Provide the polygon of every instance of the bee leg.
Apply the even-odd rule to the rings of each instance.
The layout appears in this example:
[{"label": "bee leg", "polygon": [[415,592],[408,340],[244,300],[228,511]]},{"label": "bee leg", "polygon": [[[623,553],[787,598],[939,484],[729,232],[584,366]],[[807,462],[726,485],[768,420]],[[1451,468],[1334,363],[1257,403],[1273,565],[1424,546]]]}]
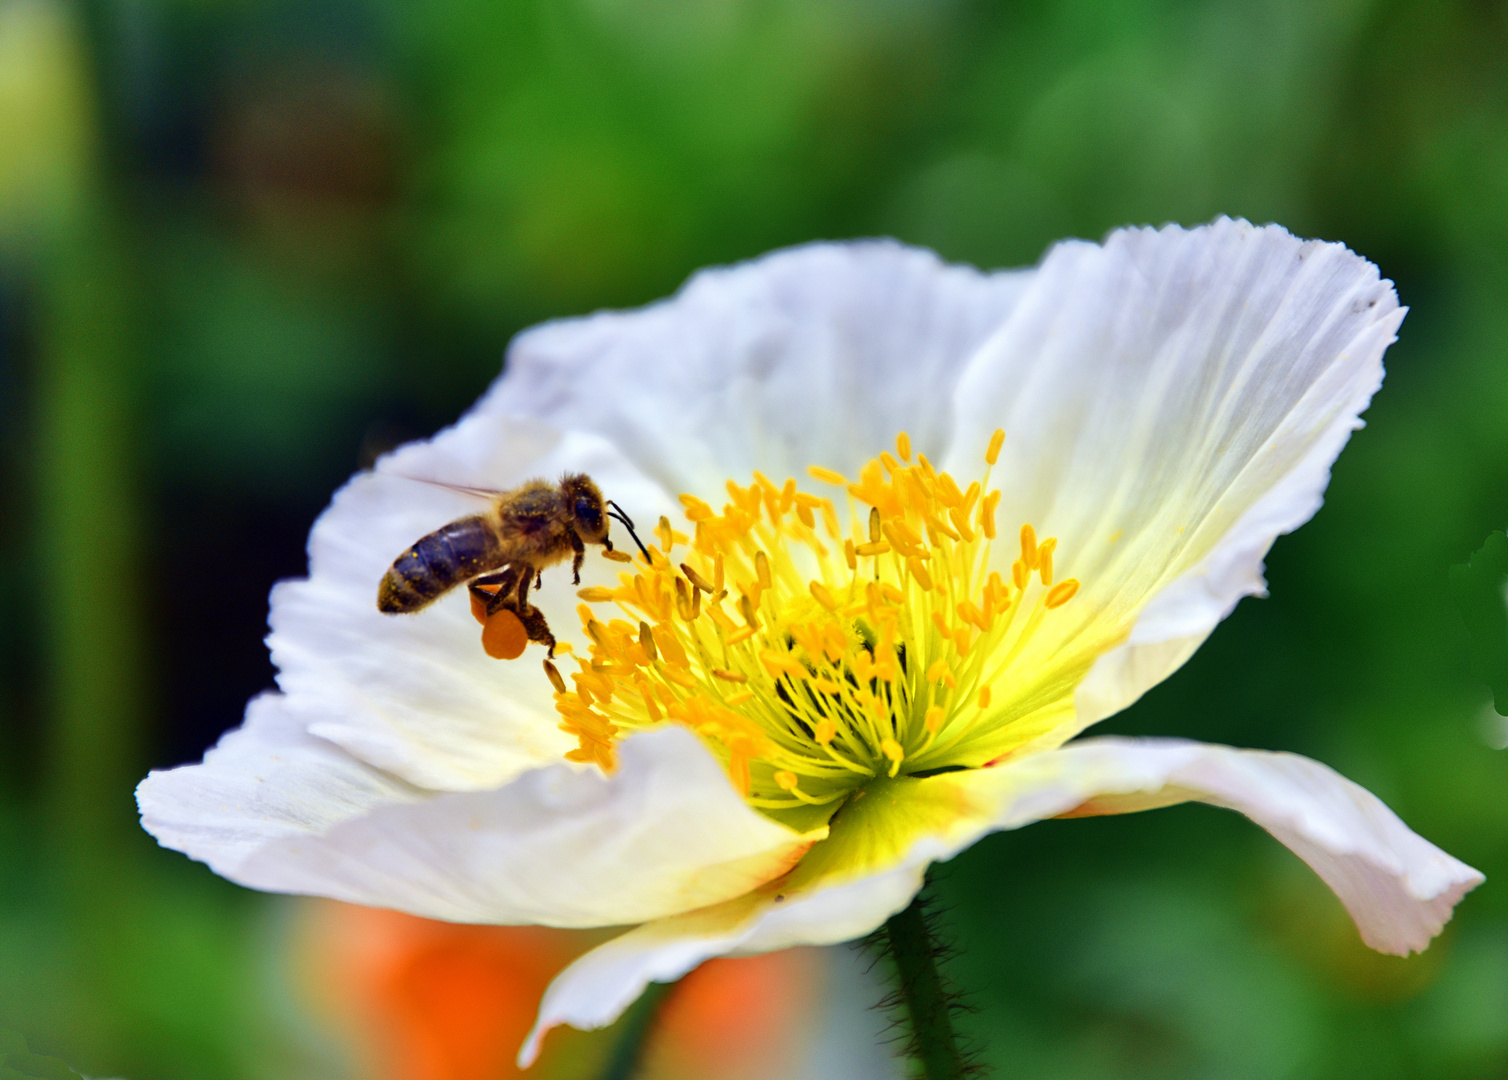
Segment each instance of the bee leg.
[{"label": "bee leg", "polygon": [[519,616],[528,636],[528,640],[541,643],[547,646],[548,656],[553,658],[556,640],[547,623],[545,618],[538,608],[531,605],[519,611]]},{"label": "bee leg", "polygon": [[[486,606],[486,614],[491,615],[504,606],[513,608],[511,601],[520,573],[519,567],[511,566],[501,572],[485,575],[470,582],[468,587],[473,596],[480,598]],[[498,585],[496,592],[490,593],[481,586]]]},{"label": "bee leg", "polygon": [[533,588],[537,591],[542,587],[542,571],[536,571],[536,574]]},{"label": "bee leg", "polygon": [[573,529],[569,535],[574,552],[573,567],[573,584],[580,586],[580,570],[583,564],[585,553],[584,543],[579,535]]}]

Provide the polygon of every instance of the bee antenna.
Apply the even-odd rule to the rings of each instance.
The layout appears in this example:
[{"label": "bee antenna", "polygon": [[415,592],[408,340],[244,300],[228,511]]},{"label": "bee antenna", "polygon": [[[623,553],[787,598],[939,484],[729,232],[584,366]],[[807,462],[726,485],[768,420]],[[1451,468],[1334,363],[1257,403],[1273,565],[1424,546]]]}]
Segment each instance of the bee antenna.
[{"label": "bee antenna", "polygon": [[620,522],[626,527],[634,541],[648,562],[652,563],[650,553],[637,535],[633,522],[616,502],[608,499],[608,505],[613,508],[607,515]]}]

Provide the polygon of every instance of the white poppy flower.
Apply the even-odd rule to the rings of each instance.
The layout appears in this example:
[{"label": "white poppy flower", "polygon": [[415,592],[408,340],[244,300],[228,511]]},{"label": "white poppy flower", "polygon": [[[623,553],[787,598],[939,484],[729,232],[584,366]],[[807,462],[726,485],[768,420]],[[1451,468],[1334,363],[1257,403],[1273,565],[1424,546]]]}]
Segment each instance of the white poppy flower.
[{"label": "white poppy flower", "polygon": [[[262,697],[201,764],[152,774],[138,790],[144,826],[162,841],[250,888],[321,895],[456,921],[634,927],[571,964],[547,992],[525,1061],[552,1024],[606,1025],[653,980],[671,981],[708,957],[854,939],[908,905],[931,861],[949,858],[987,833],[1054,816],[1132,811],[1195,799],[1243,812],[1296,852],[1336,891],[1370,946],[1397,955],[1423,948],[1481,876],[1411,832],[1375,797],[1307,758],[1171,740],[1072,738],[1174,672],[1243,596],[1263,592],[1262,559],[1274,540],[1315,513],[1334,461],[1382,378],[1381,357],[1403,316],[1390,283],[1347,249],[1225,219],[1199,229],[1120,230],[1103,244],[1061,243],[1035,269],[986,275],[889,242],[811,245],[695,276],[676,297],[645,309],[550,323],[517,338],[504,376],[457,426],[392,454],[339,492],[310,535],[310,577],[274,589],[269,640],[282,692]],[[557,695],[536,661],[493,661],[482,652],[463,588],[416,616],[381,615],[373,599],[388,563],[418,537],[477,508],[470,496],[408,478],[501,489],[566,472],[585,472],[656,536],[654,565],[588,557],[579,601],[565,570],[551,569],[533,598],[563,642],[573,685]]]}]

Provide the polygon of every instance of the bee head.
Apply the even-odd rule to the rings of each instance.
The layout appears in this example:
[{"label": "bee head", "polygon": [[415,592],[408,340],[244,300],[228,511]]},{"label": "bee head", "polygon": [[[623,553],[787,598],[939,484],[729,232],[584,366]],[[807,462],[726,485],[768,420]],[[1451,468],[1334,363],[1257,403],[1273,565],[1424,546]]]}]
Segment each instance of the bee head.
[{"label": "bee head", "polygon": [[605,502],[600,491],[592,480],[584,474],[571,474],[562,478],[560,490],[573,520],[575,530],[585,543],[606,543],[609,525]]}]

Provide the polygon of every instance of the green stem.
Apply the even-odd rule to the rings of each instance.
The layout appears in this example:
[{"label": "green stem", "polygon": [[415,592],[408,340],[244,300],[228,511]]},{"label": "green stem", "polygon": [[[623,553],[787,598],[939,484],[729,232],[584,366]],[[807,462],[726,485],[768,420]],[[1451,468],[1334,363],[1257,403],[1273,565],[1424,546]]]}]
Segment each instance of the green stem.
[{"label": "green stem", "polygon": [[646,1041],[662,1004],[676,984],[651,983],[630,1009],[624,1021],[623,1029],[600,1080],[632,1080],[641,1062]]},{"label": "green stem", "polygon": [[907,1012],[914,1036],[912,1051],[927,1080],[959,1080],[966,1075],[965,1061],[958,1047],[951,1021],[951,997],[938,968],[934,940],[927,924],[919,893],[907,908],[887,921],[885,928],[890,953],[897,971],[900,999]]}]

